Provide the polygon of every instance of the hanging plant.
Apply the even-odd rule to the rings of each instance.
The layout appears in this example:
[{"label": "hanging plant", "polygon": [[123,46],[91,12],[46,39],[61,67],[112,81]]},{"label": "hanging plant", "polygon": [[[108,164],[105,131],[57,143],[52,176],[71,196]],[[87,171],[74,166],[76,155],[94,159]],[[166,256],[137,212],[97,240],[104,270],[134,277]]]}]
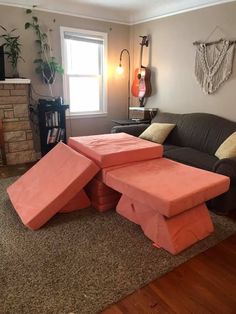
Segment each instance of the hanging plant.
[{"label": "hanging plant", "polygon": [[[25,22],[25,29],[32,28],[35,32],[37,38],[35,41],[39,48],[38,53],[39,57],[33,61],[36,65],[35,72],[41,75],[42,79],[45,84],[53,84],[55,80],[55,73],[63,74],[64,71],[61,65],[52,54],[52,50],[49,38],[49,32],[53,31],[49,28],[48,33],[44,32],[39,24],[37,16],[33,15],[30,22]],[[26,9],[26,14],[31,14],[34,12],[30,9]]]},{"label": "hanging plant", "polygon": [[13,77],[19,77],[18,69],[17,68],[19,59],[24,60],[21,56],[21,46],[22,46],[19,41],[20,36],[15,36],[14,33],[17,29],[12,29],[9,33],[6,28],[1,25],[0,24],[0,28],[4,31],[4,34],[0,35],[0,38],[2,38],[4,42],[3,44],[5,51],[6,56],[7,54],[7,58],[12,67],[13,75]]}]

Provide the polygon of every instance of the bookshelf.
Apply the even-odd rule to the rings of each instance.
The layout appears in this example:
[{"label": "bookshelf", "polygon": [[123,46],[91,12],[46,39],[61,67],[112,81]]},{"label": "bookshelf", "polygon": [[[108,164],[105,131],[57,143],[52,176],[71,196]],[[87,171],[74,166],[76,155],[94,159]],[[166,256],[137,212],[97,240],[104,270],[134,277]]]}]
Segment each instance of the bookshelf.
[{"label": "bookshelf", "polygon": [[42,157],[53,148],[58,142],[62,141],[66,144],[66,132],[65,113],[69,106],[70,105],[65,105],[56,100],[54,101],[39,100],[38,109],[39,128],[40,132],[40,137],[41,151]]}]

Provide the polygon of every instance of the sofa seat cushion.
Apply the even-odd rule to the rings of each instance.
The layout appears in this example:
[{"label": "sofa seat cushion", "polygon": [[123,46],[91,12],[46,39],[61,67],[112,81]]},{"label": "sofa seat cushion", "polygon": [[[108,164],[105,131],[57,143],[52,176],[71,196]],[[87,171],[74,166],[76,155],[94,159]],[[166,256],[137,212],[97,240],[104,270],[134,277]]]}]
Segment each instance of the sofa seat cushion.
[{"label": "sofa seat cushion", "polygon": [[180,147],[175,145],[169,144],[165,144],[163,145],[164,149],[164,152],[175,149],[179,149]]},{"label": "sofa seat cushion", "polygon": [[169,144],[177,145],[183,147],[189,147],[209,154],[214,155],[219,146],[234,132],[236,131],[236,123],[215,115],[206,113],[199,113],[177,114],[163,112],[159,112],[152,121],[152,123],[171,123],[176,124],[175,128],[172,131],[168,136],[166,140]]},{"label": "sofa seat cushion", "polygon": [[185,147],[179,147],[175,149],[174,148],[165,150],[164,152],[164,156],[168,158],[185,164],[199,168],[210,171],[214,170],[213,169],[213,167],[218,160],[218,158],[214,156],[191,148]]}]

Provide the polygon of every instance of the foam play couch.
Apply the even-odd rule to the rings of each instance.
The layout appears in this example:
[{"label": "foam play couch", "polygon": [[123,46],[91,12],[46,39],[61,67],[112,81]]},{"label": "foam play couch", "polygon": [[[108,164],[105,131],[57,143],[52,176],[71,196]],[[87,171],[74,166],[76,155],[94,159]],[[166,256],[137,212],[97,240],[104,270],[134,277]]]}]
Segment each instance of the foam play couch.
[{"label": "foam play couch", "polygon": [[[204,113],[200,113],[178,114],[159,112],[154,118],[151,123],[170,123],[176,125],[169,134],[164,142],[164,157],[195,167],[225,175],[230,177],[230,187],[229,191],[215,198],[207,203],[207,207],[220,214],[226,214],[232,210],[236,210],[236,157],[232,158],[226,158],[220,159],[215,156],[215,153],[220,146],[232,133],[236,132],[236,122],[230,121],[215,115]],[[123,132],[137,136],[150,126],[145,124],[136,124],[138,125],[116,126],[112,128],[111,133],[116,133]]]},{"label": "foam play couch", "polygon": [[115,206],[118,213],[140,226],[146,236],[154,242],[156,246],[161,247],[173,254],[177,254],[188,247],[210,235],[214,229],[205,202],[229,190],[229,177],[222,175],[188,166],[163,157],[163,146],[159,144],[123,133],[75,137],[70,138],[67,145],[60,143],[27,172],[11,185],[7,190],[10,200],[23,223],[31,229],[37,230],[56,214],[60,212],[66,213],[89,206],[90,202],[99,211],[113,210]]}]

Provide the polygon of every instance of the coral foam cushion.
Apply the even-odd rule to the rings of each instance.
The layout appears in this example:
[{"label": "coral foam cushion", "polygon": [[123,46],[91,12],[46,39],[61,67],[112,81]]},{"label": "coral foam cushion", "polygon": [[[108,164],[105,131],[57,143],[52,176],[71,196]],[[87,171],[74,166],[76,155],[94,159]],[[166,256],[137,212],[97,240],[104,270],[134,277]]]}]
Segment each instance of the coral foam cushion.
[{"label": "coral foam cushion", "polygon": [[142,162],[138,162],[115,169],[102,169],[103,175],[104,183],[130,198],[157,210],[161,214],[167,217],[170,217],[196,206],[227,191],[228,190],[230,181],[228,177],[189,166],[164,158],[159,158]]},{"label": "coral foam cushion", "polygon": [[50,219],[54,215],[66,206],[91,179],[99,170],[95,163],[72,149],[68,146],[62,143],[59,143],[36,164],[7,189],[10,199],[14,207],[24,224],[31,229],[38,229]]},{"label": "coral foam cushion", "polygon": [[164,248],[172,254],[176,254],[180,252],[195,243],[211,234],[214,229],[207,208],[205,204],[201,204],[172,217],[168,218],[160,214],[155,210],[148,207],[136,201],[134,201],[123,195],[117,207],[117,212],[128,219],[140,225],[145,235],[160,247]]},{"label": "coral foam cushion", "polygon": [[114,134],[106,134],[90,136],[72,137],[69,138],[68,145],[77,151],[85,155],[90,158],[102,168],[117,165],[119,165],[131,162],[145,160],[162,157],[163,151],[162,145],[148,141],[142,139],[125,133],[118,133]]},{"label": "coral foam cushion", "polygon": [[77,193],[75,197],[70,200],[59,212],[62,213],[68,213],[81,209],[89,207],[91,204],[91,202],[86,193],[83,188],[82,190]]}]

